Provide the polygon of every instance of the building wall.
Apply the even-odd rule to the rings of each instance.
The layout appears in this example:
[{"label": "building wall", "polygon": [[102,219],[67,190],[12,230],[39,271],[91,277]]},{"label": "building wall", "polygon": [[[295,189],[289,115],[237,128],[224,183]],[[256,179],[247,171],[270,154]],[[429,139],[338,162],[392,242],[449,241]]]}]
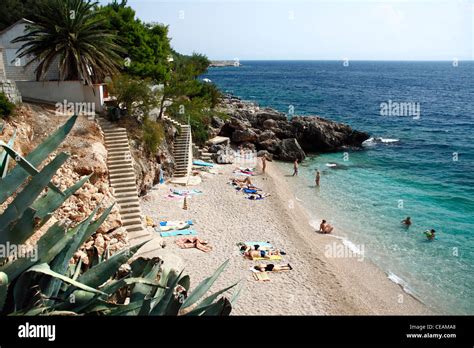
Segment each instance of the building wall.
[{"label": "building wall", "polygon": [[[26,26],[29,25],[25,22],[19,22],[1,34],[0,35],[0,46],[4,46],[3,55],[4,64],[7,79],[17,81],[35,81],[36,79],[35,69],[37,68],[38,64],[37,62],[33,62],[26,68],[26,64],[33,58],[29,57],[17,58],[17,51],[24,43],[12,43],[11,41],[16,38],[25,34]],[[59,71],[57,65],[57,59],[49,69],[45,77],[46,80],[59,80]]]},{"label": "building wall", "polygon": [[80,81],[17,81],[17,85],[24,101],[40,101],[64,105],[71,103],[91,103],[88,105],[97,112],[103,111],[103,85],[99,85],[89,86],[85,85]]},{"label": "building wall", "polygon": [[0,47],[0,81],[6,80],[5,70],[3,58],[3,49],[4,48]]}]

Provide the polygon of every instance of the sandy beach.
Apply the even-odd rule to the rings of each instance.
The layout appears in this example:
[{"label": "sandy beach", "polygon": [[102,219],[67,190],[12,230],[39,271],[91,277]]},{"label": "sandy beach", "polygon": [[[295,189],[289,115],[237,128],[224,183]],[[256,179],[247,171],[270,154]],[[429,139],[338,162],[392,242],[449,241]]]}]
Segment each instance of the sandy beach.
[{"label": "sandy beach", "polygon": [[[163,238],[167,249],[180,256],[185,261],[185,272],[191,276],[191,289],[208,276],[226,260],[230,259],[229,265],[213,287],[214,292],[240,281],[243,287],[240,296],[232,311],[232,315],[372,315],[382,314],[403,315],[434,314],[426,306],[403,291],[401,287],[389,280],[386,274],[368,260],[346,255],[327,256],[327,245],[343,247],[341,241],[333,236],[319,234],[310,225],[307,213],[295,198],[286,182],[287,178],[273,163],[267,163],[266,175],[261,174],[260,167],[252,178],[253,183],[271,196],[259,201],[248,200],[227,183],[233,175],[234,165],[219,166],[219,174],[212,175],[208,174],[200,185],[189,188],[204,192],[188,199],[188,210],[183,210],[183,200],[165,198],[171,188],[183,189],[183,186],[163,185],[157,186],[141,199],[143,213],[151,217],[156,221],[192,219],[199,238],[208,241],[213,248],[211,252],[206,253],[196,249],[181,249],[173,242],[180,237]],[[269,241],[277,248],[283,249],[287,253],[281,261],[254,261],[243,259],[235,243],[246,241]],[[259,263],[291,264],[293,271],[269,274],[270,282],[257,282],[248,268]]]}]

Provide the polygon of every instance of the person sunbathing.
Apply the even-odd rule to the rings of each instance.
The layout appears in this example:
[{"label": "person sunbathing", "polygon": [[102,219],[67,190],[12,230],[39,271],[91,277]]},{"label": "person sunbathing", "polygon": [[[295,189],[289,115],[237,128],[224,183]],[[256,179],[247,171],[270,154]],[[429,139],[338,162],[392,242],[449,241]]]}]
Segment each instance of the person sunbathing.
[{"label": "person sunbathing", "polygon": [[289,263],[286,265],[278,265],[270,264],[264,265],[266,264],[262,264],[255,266],[254,265],[254,269],[260,272],[270,272],[289,271],[293,269]]},{"label": "person sunbathing", "polygon": [[281,255],[281,253],[279,249],[275,249],[263,250],[258,249],[258,246],[254,246],[256,247],[256,249],[252,249],[251,247],[245,249],[243,253],[244,257],[251,259],[260,258],[270,259],[272,255],[273,256],[277,255]]},{"label": "person sunbathing", "polygon": [[253,200],[260,200],[265,198],[271,195],[269,194],[264,194],[256,193],[254,194],[250,194],[248,195],[248,199]]},{"label": "person sunbathing", "polygon": [[327,223],[326,220],[322,220],[321,224],[320,225],[320,232],[324,234],[328,234],[332,232],[334,228],[334,227]]},{"label": "person sunbathing", "polygon": [[243,184],[252,185],[252,183],[250,177],[246,177],[245,179],[231,178],[232,183],[235,184]]}]

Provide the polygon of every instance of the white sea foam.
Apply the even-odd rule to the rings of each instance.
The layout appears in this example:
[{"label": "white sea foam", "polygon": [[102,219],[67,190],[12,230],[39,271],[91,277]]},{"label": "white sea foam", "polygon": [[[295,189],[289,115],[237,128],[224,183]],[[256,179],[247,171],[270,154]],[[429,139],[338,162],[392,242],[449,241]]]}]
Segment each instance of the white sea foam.
[{"label": "white sea foam", "polygon": [[380,143],[384,143],[388,144],[389,143],[396,143],[400,141],[401,140],[393,138],[371,137],[362,143],[362,145],[367,146],[372,146]]},{"label": "white sea foam", "polygon": [[403,290],[407,293],[411,295],[414,295],[410,288],[409,289],[409,284],[404,280],[395,274],[391,272],[389,272],[388,275],[388,279],[389,279],[393,282],[402,287]]}]

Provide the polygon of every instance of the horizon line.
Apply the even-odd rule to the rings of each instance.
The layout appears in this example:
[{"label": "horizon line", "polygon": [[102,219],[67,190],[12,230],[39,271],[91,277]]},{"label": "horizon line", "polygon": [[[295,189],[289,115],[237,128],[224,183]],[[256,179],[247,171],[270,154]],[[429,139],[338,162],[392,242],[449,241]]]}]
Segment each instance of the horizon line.
[{"label": "horizon line", "polygon": [[[390,62],[452,62],[456,60],[459,62],[466,61],[470,62],[474,61],[474,58],[466,59],[455,59],[457,58],[449,59],[345,59],[347,58],[341,59],[273,59],[275,58],[267,59],[255,59],[249,58],[247,59],[238,59],[239,62],[246,61],[327,61],[342,62],[347,60],[348,62],[355,61],[364,61],[385,62],[383,61]],[[226,61],[230,62],[232,61],[236,61],[236,59],[214,59],[208,58],[211,62],[222,61]]]}]

